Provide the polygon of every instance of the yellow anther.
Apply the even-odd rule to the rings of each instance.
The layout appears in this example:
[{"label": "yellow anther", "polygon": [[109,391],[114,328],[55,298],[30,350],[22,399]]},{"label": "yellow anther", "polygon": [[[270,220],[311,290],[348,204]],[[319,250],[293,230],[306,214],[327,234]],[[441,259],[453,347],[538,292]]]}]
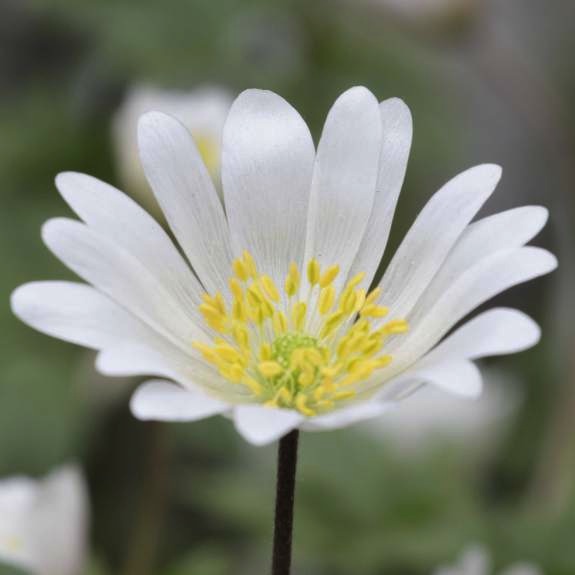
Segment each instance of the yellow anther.
[{"label": "yellow anther", "polygon": [[193,341],[192,346],[199,351],[200,351],[204,358],[209,362],[213,364],[217,363],[219,359],[215,351],[209,346],[201,342],[197,341]]},{"label": "yellow anther", "polygon": [[278,303],[280,300],[280,295],[278,290],[273,280],[270,276],[264,275],[260,277],[260,282],[265,293],[268,297],[271,300],[275,303]]},{"label": "yellow anther", "polygon": [[210,304],[206,303],[202,303],[199,307],[199,309],[204,316],[205,319],[215,321],[221,321],[223,318],[222,313],[217,308]]},{"label": "yellow anther", "polygon": [[285,283],[285,291],[288,297],[292,297],[298,292],[300,283],[300,276],[299,271],[295,262],[291,262],[289,267],[289,271]]},{"label": "yellow anther", "polygon": [[244,377],[244,368],[240,364],[236,363],[228,366],[220,366],[220,373],[225,377],[234,383],[240,383]]},{"label": "yellow anther", "polygon": [[351,369],[351,374],[360,379],[364,379],[368,377],[372,374],[374,370],[377,366],[375,362],[370,360],[361,360],[356,362]]},{"label": "yellow anther", "polygon": [[341,323],[345,316],[342,311],[338,311],[331,314],[326,320],[321,330],[320,334],[321,338],[326,338],[332,335]]},{"label": "yellow anther", "polygon": [[319,310],[321,315],[325,315],[330,311],[333,306],[335,299],[335,289],[333,285],[329,285],[322,289],[320,295],[318,305]]},{"label": "yellow anther", "polygon": [[306,348],[305,351],[305,357],[312,365],[317,367],[322,365],[325,361],[323,356],[321,352],[317,349],[313,348]]},{"label": "yellow anther", "polygon": [[352,278],[348,283],[346,287],[348,287],[353,290],[356,287],[362,282],[365,277],[365,272],[361,272],[352,277]]},{"label": "yellow anther", "polygon": [[318,411],[328,411],[332,410],[335,406],[334,402],[330,400],[322,400],[317,402],[316,407]]},{"label": "yellow anther", "polygon": [[296,348],[292,353],[290,357],[290,368],[293,370],[300,369],[304,365],[305,359],[305,350],[301,348]]},{"label": "yellow anther", "polygon": [[258,285],[252,283],[247,290],[247,298],[249,303],[252,307],[256,307],[261,304],[264,300],[263,294]]},{"label": "yellow anther", "polygon": [[290,405],[293,400],[293,395],[288,389],[284,387],[285,388],[281,388],[278,394],[279,397],[284,403]]},{"label": "yellow anther", "polygon": [[399,334],[407,332],[409,329],[409,323],[405,320],[392,320],[385,325],[382,329],[388,334]]},{"label": "yellow anther", "polygon": [[300,393],[296,396],[295,400],[295,404],[298,410],[304,415],[310,417],[315,416],[316,412],[308,407],[306,403],[307,399],[306,396]]},{"label": "yellow anther", "polygon": [[252,377],[248,375],[244,375],[242,382],[245,385],[257,396],[261,394],[263,390],[262,386],[257,380]]},{"label": "yellow anther", "polygon": [[348,315],[353,313],[357,307],[358,297],[356,292],[350,290],[343,296],[340,307],[343,312]]},{"label": "yellow anther", "polygon": [[232,263],[232,268],[235,275],[243,282],[247,281],[249,274],[247,269],[242,259],[235,259]]},{"label": "yellow anther", "polygon": [[385,317],[389,313],[389,309],[385,306],[379,306],[371,304],[372,305],[365,305],[361,311],[361,316],[364,317],[377,318],[381,318]]},{"label": "yellow anther", "polygon": [[366,299],[366,290],[364,289],[358,289],[355,293],[355,301],[354,312],[357,313],[361,310],[365,303]]},{"label": "yellow anther", "polygon": [[264,343],[260,346],[259,355],[261,360],[264,361],[270,360],[272,356],[272,350],[270,344],[266,343]]},{"label": "yellow anther", "polygon": [[213,299],[214,303],[214,305],[216,308],[222,315],[226,315],[226,306],[225,301],[223,295],[219,292],[218,291]]},{"label": "yellow anther", "polygon": [[263,361],[258,364],[258,369],[263,376],[267,378],[272,378],[277,376],[281,374],[283,370],[282,366],[278,363],[274,361],[269,360],[267,361]]},{"label": "yellow anther", "polygon": [[333,400],[338,401],[343,401],[349,399],[350,399],[356,396],[356,392],[352,390],[348,390],[350,391],[344,391],[335,393],[332,397]]},{"label": "yellow anther", "polygon": [[316,259],[312,259],[309,263],[307,269],[307,275],[308,281],[312,287],[313,286],[319,283],[321,271],[320,270],[320,264]]},{"label": "yellow anther", "polygon": [[327,391],[325,387],[323,385],[316,388],[313,393],[313,398],[315,402],[320,401]]},{"label": "yellow anther", "polygon": [[366,307],[368,305],[376,304],[375,303],[379,298],[381,294],[382,290],[378,287],[369,293],[366,299],[365,303]]},{"label": "yellow anther", "polygon": [[382,340],[378,338],[373,339],[369,338],[361,348],[361,353],[368,357],[373,355],[378,352],[382,348],[383,344]]},{"label": "yellow anther", "polygon": [[342,363],[338,363],[332,366],[322,368],[321,371],[322,375],[329,378],[333,378],[337,376],[341,371],[343,367]]},{"label": "yellow anther", "polygon": [[379,357],[374,360],[375,366],[377,369],[386,367],[387,366],[392,362],[392,356],[390,355],[384,355]]},{"label": "yellow anther", "polygon": [[244,326],[240,324],[236,324],[232,329],[232,335],[237,344],[246,352],[249,348],[249,332]]},{"label": "yellow anther", "polygon": [[229,362],[236,362],[244,360],[242,356],[236,349],[234,349],[230,344],[223,343],[216,346],[215,351],[218,356],[222,359]]},{"label": "yellow anther", "polygon": [[276,311],[273,316],[272,321],[272,325],[274,330],[274,334],[277,336],[283,334],[287,331],[288,326],[287,319],[284,313],[280,311]]},{"label": "yellow anther", "polygon": [[248,275],[250,277],[254,279],[257,277],[257,267],[255,262],[252,256],[248,250],[244,250],[243,255],[243,262]]},{"label": "yellow anther", "polygon": [[294,327],[296,331],[301,331],[304,327],[307,310],[307,306],[305,302],[299,302],[294,305],[292,312],[292,320]]},{"label": "yellow anther", "polygon": [[340,269],[339,265],[333,265],[328,267],[326,271],[322,274],[319,280],[319,284],[322,289],[330,285],[338,275]]},{"label": "yellow anther", "polygon": [[240,301],[243,299],[243,290],[240,281],[235,277],[231,277],[229,281],[229,285],[230,289],[231,292],[236,299]]},{"label": "yellow anther", "polygon": [[313,384],[315,380],[315,374],[312,366],[306,364],[303,368],[301,373],[298,378],[298,383],[303,387],[307,387]]},{"label": "yellow anther", "polygon": [[246,307],[243,301],[238,299],[234,299],[232,306],[232,317],[237,321],[242,322],[246,322],[248,316]]}]

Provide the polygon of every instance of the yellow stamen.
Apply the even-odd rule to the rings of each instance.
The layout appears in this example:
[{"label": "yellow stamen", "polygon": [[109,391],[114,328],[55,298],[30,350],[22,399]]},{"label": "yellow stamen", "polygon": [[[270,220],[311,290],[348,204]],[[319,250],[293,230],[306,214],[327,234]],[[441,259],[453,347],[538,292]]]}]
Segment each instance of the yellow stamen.
[{"label": "yellow stamen", "polygon": [[312,259],[308,264],[307,273],[308,281],[311,286],[318,284],[320,280],[320,264],[316,259]]},{"label": "yellow stamen", "polygon": [[340,269],[339,265],[333,265],[328,267],[326,271],[321,276],[319,280],[319,284],[322,289],[330,285],[338,275]]},{"label": "yellow stamen", "polygon": [[263,361],[258,364],[258,368],[261,374],[265,377],[272,378],[279,375],[283,372],[283,368],[280,364],[274,361]]},{"label": "yellow stamen", "polygon": [[369,293],[360,285],[366,277],[363,273],[355,275],[339,290],[335,281],[341,271],[338,265],[326,266],[322,271],[318,259],[311,259],[305,268],[309,287],[302,295],[300,270],[293,261],[287,270],[282,293],[271,276],[259,273],[254,258],[245,250],[240,257],[233,261],[228,293],[203,294],[199,309],[207,325],[218,334],[210,344],[193,340],[192,345],[200,353],[203,360],[231,385],[244,387],[244,393],[254,401],[272,408],[295,409],[308,418],[340,407],[357,396],[361,384],[368,381],[377,370],[384,370],[393,359],[385,351],[385,344],[390,335],[398,335],[408,330],[408,323],[399,317],[382,324],[379,320],[389,314],[389,308],[379,304],[382,291],[378,288]]}]

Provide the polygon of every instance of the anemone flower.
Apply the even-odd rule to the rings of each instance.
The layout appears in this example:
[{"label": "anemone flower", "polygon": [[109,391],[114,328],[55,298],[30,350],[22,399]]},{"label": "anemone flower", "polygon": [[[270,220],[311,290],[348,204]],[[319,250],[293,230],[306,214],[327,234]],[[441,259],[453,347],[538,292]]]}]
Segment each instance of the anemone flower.
[{"label": "anemone flower", "polygon": [[222,203],[192,138],[180,121],[155,111],[142,116],[137,130],[143,169],[182,252],[148,214],[115,188],[89,176],[69,172],[57,176],[57,188],[82,221],[58,218],[45,223],[42,236],[51,251],[90,285],[66,282],[38,282],[19,287],[12,297],[13,310],[23,321],[43,332],[99,351],[96,365],[105,375],[155,375],[135,392],[131,402],[133,414],[144,420],[191,421],[222,414],[232,419],[241,436],[260,446],[290,434],[280,451],[280,469],[294,470],[297,429],[325,431],[379,415],[427,383],[469,398],[481,392],[481,376],[473,361],[485,356],[515,352],[533,345],[540,338],[537,324],[514,309],[493,309],[474,318],[447,337],[448,332],[474,308],[507,288],[553,270],[557,260],[544,249],[525,246],[544,226],[548,213],[541,207],[521,207],[470,223],[496,187],[502,170],[491,164],[470,168],[445,184],[423,208],[378,282],[374,280],[386,245],[407,162],[412,133],[410,112],[403,102],[394,98],[380,103],[366,88],[356,87],[341,94],[329,112],[316,150],[304,120],[284,99],[268,91],[246,90],[233,103],[224,127],[221,164],[223,193]]},{"label": "anemone flower", "polygon": [[63,467],[53,472],[45,478],[37,480],[26,477],[13,477],[0,481],[0,563],[7,563],[21,568],[35,575],[79,575],[85,565],[87,541],[88,509],[86,487],[81,473],[75,467]]},{"label": "anemone flower", "polygon": [[524,246],[543,227],[548,213],[541,206],[517,208],[470,223],[497,185],[502,170],[493,164],[469,169],[445,184],[423,208],[379,282],[371,286],[385,247],[406,166],[412,131],[409,110],[399,99],[378,102],[366,88],[352,88],[339,97],[330,111],[316,152],[307,125],[290,105],[272,92],[249,90],[237,97],[225,124],[222,159],[224,204],[220,201],[192,138],[178,120],[154,111],[143,116],[139,126],[140,155],[147,176],[184,256],[154,220],[118,190],[87,175],[60,173],[55,184],[82,222],[57,217],[44,224],[42,236],[50,250],[90,285],[65,282],[34,282],[18,288],[12,297],[13,310],[24,322],[46,333],[98,350],[97,366],[107,375],[154,375],[174,381],[152,380],[138,389],[131,403],[134,414],[143,419],[190,421],[218,414],[230,415],[243,437],[256,444],[268,443],[296,428],[319,430],[342,426],[383,413],[388,406],[428,383],[463,396],[477,396],[481,389],[481,377],[472,360],[485,356],[514,352],[533,345],[539,338],[538,326],[519,311],[495,308],[474,318],[441,342],[449,330],[479,304],[507,288],[553,270],[556,258],[541,248]]}]

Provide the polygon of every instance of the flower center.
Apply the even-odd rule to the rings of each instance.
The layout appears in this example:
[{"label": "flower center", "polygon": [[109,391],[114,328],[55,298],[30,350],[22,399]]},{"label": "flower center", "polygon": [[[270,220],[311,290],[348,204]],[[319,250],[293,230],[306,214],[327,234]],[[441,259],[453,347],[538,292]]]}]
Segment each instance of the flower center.
[{"label": "flower center", "polygon": [[233,275],[229,283],[231,297],[228,302],[221,293],[205,294],[200,309],[206,323],[215,333],[212,345],[194,341],[193,345],[202,355],[226,380],[240,387],[249,399],[269,406],[294,409],[309,417],[329,411],[356,396],[360,384],[365,382],[377,371],[386,367],[393,359],[382,351],[389,335],[404,333],[408,328],[407,321],[400,319],[385,321],[389,310],[377,303],[381,293],[378,288],[368,294],[360,285],[365,274],[359,274],[349,280],[338,293],[333,283],[339,273],[339,266],[333,265],[322,271],[316,259],[307,264],[307,282],[302,282],[299,269],[295,263],[290,264],[281,293],[272,278],[258,273],[254,259],[247,251],[233,262]]}]

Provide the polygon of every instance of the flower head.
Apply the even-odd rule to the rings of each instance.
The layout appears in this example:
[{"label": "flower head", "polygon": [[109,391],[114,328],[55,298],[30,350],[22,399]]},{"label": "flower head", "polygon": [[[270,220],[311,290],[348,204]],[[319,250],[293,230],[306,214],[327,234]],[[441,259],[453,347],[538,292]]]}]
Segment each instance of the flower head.
[{"label": "flower head", "polygon": [[86,552],[87,538],[88,509],[86,489],[83,477],[78,470],[72,467],[65,467],[55,471],[42,480],[35,480],[25,477],[17,477],[0,480],[0,561],[20,567],[35,575],[79,575],[84,565]]},{"label": "flower head", "polygon": [[139,124],[140,156],[149,182],[183,253],[179,252],[161,226],[118,190],[86,175],[67,173],[57,177],[57,188],[84,223],[59,218],[46,223],[42,234],[49,249],[92,286],[62,282],[40,282],[18,288],[13,297],[13,309],[20,318],[41,331],[99,350],[97,366],[109,375],[152,374],[175,381],[155,380],[140,386],[132,400],[132,410],[139,418],[187,421],[222,413],[230,415],[245,438],[259,445],[274,440],[295,427],[322,429],[343,426],[381,413],[394,403],[428,383],[467,397],[479,394],[482,381],[473,359],[526,349],[538,340],[539,330],[532,320],[516,310],[498,309],[481,314],[441,342],[450,329],[477,306],[504,289],[550,271],[557,264],[551,253],[525,245],[543,227],[547,216],[545,208],[523,207],[470,223],[500,179],[500,168],[486,164],[466,171],[444,185],[428,202],[407,234],[380,281],[373,283],[387,241],[411,145],[411,118],[406,105],[396,98],[379,103],[366,88],[352,88],[338,98],[328,116],[316,151],[305,122],[287,102],[271,92],[252,90],[242,93],[233,104],[224,127],[222,159],[223,204],[191,136],[177,120],[157,112],[146,114]]}]

